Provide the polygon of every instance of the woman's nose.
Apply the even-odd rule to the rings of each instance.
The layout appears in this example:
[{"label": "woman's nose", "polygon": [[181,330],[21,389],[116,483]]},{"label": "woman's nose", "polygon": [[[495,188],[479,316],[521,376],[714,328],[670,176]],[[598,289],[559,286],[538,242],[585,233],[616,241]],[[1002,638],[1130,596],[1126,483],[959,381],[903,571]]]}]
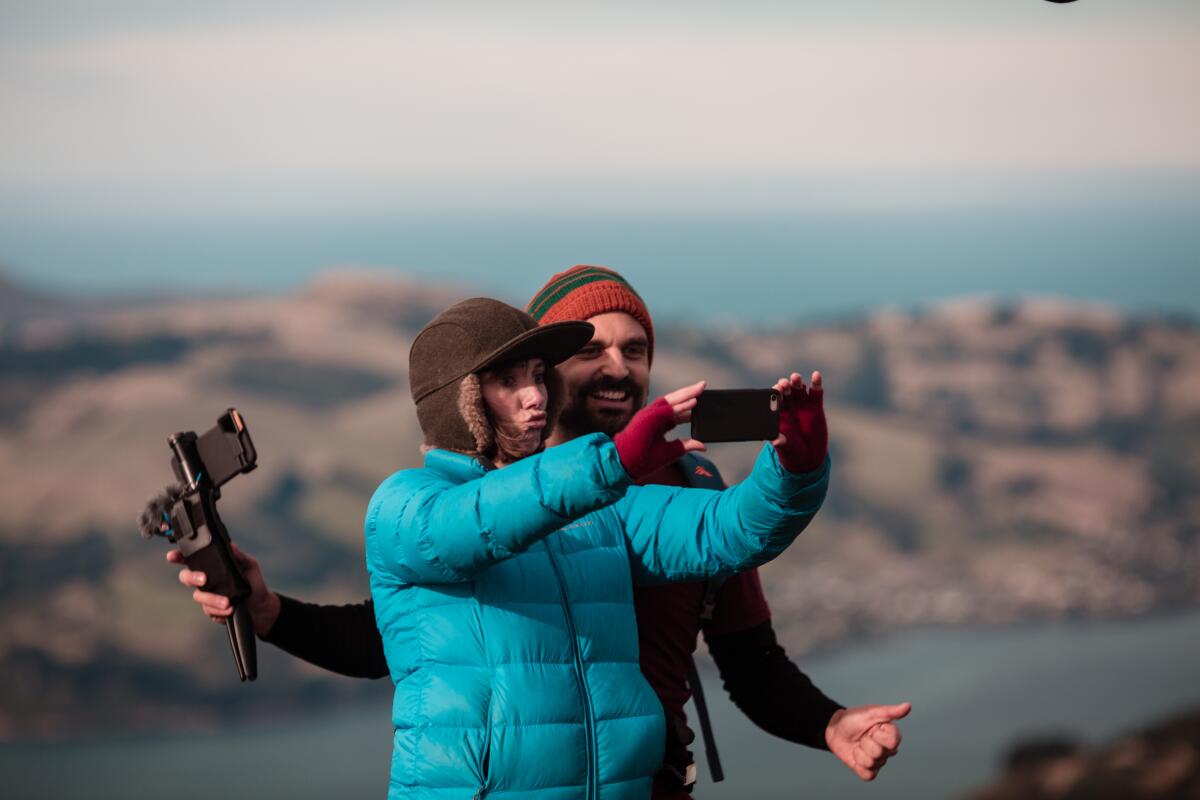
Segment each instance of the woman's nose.
[{"label": "woman's nose", "polygon": [[546,404],[546,393],[540,386],[530,386],[523,390],[521,398],[523,407],[528,409],[543,408]]}]

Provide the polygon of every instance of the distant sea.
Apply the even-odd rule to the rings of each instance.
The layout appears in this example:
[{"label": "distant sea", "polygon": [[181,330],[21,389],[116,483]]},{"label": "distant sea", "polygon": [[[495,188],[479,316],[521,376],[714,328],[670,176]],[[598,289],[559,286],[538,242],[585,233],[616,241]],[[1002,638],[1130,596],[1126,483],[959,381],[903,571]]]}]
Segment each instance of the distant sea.
[{"label": "distant sea", "polygon": [[[1122,623],[1066,623],[1000,630],[936,630],[899,633],[885,640],[859,644],[801,662],[805,670],[831,697],[845,704],[911,701],[915,708],[902,725],[904,737],[900,752],[873,784],[862,783],[830,755],[775,739],[753,727],[728,701],[711,669],[704,677],[727,781],[713,786],[703,765],[699,800],[836,800],[850,798],[937,800],[985,783],[996,773],[1002,753],[1015,741],[1029,735],[1066,734],[1094,744],[1177,712],[1200,707],[1200,609],[1186,613]],[[200,735],[91,736],[70,743],[0,746],[1,795],[9,800],[155,800],[222,797],[228,800],[378,798],[385,796],[390,753],[389,688],[381,683],[378,706]],[[259,678],[270,681],[269,668]]]},{"label": "distant sea", "polygon": [[887,305],[909,307],[967,295],[987,294],[1011,299],[1033,294],[1112,304],[1123,310],[1200,314],[1200,201],[1180,203],[1143,195],[1126,207],[1112,203],[1074,207],[957,207],[900,211],[755,214],[606,214],[572,217],[552,213],[440,214],[420,212],[362,214],[258,213],[252,218],[225,216],[151,218],[7,215],[0,222],[0,272],[30,287],[79,295],[176,292],[257,293],[291,290],[334,266],[364,266],[468,285],[473,290],[523,304],[548,276],[578,262],[611,265],[631,279],[659,317],[761,324],[835,317]]}]

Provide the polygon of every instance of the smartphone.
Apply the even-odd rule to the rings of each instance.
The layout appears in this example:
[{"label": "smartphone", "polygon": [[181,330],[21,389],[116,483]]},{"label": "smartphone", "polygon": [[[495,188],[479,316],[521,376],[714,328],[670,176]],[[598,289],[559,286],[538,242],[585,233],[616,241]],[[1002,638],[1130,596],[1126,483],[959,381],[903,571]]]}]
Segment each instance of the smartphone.
[{"label": "smartphone", "polygon": [[705,390],[697,399],[697,405],[692,409],[691,436],[705,443],[717,442],[773,440],[779,433],[779,393],[773,389],[733,389],[729,390]]}]

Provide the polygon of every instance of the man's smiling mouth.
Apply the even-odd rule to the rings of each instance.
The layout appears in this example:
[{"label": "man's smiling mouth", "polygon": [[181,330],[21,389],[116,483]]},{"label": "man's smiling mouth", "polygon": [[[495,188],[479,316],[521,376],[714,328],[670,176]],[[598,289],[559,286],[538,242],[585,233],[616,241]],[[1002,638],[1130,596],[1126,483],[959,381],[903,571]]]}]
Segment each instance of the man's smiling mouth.
[{"label": "man's smiling mouth", "polygon": [[626,390],[604,389],[592,391],[588,396],[594,399],[609,402],[623,402],[629,399],[630,395]]}]

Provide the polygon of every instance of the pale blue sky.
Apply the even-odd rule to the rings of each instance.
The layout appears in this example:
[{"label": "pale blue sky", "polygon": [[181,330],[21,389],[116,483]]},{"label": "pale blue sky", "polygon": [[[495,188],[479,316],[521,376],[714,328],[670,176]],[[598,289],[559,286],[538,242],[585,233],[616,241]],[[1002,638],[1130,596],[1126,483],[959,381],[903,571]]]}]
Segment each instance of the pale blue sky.
[{"label": "pale blue sky", "polygon": [[[1191,0],[1083,0],[1065,5],[1036,0],[841,0],[837,2],[497,3],[95,3],[81,1],[0,4],[0,269],[59,285],[80,269],[94,270],[80,285],[99,286],[174,263],[194,273],[204,262],[178,250],[205,231],[221,241],[245,241],[241,261],[233,244],[211,255],[238,275],[262,263],[284,284],[321,266],[314,259],[430,269],[437,242],[386,241],[385,218],[461,220],[467,237],[477,221],[519,216],[527,236],[536,218],[630,220],[751,219],[764,215],[918,215],[925,230],[938,210],[1026,213],[1053,209],[1111,214],[1200,208],[1200,4]],[[1170,245],[1121,241],[1153,268],[1160,246],[1170,249],[1174,270],[1195,239],[1182,228]],[[267,230],[317,236],[323,245],[304,248],[271,238]],[[349,239],[354,222],[369,218],[373,250]],[[263,222],[253,237],[230,232],[254,220]]]},{"label": "pale blue sky", "polygon": [[46,4],[6,7],[0,62],[0,99],[8,122],[0,131],[0,186],[158,185],[260,191],[269,183],[307,178],[354,193],[340,183],[532,181],[562,177],[768,176],[806,172],[867,173],[1200,167],[1200,3],[1086,0],[1065,6],[1033,0],[926,0],[922,2],[843,0],[833,3],[710,4],[441,4],[415,13],[383,4],[350,4],[333,11],[310,4],[268,4],[244,13],[244,4]]},{"label": "pale blue sky", "polygon": [[516,1],[500,4],[484,0],[445,0],[436,4],[398,3],[387,0],[346,0],[335,5],[321,0],[261,0],[251,3],[216,0],[196,4],[165,3],[154,0],[108,0],[102,6],[89,0],[50,0],[41,3],[4,1],[0,5],[5,24],[0,30],[0,39],[15,41],[62,38],[113,30],[223,27],[286,20],[332,20],[357,15],[415,18],[454,16],[514,23],[524,27],[541,25],[551,27],[585,21],[590,26],[601,24],[624,27],[647,20],[672,19],[692,27],[718,26],[723,28],[760,25],[843,26],[858,30],[875,27],[909,27],[940,28],[1044,25],[1048,19],[1059,19],[1072,26],[1116,23],[1136,25],[1198,21],[1200,10],[1192,0],[1082,0],[1069,9],[1055,8],[1053,3],[1024,0],[842,0],[747,0],[734,4],[718,0],[672,0],[668,1],[614,0],[593,3]]}]

